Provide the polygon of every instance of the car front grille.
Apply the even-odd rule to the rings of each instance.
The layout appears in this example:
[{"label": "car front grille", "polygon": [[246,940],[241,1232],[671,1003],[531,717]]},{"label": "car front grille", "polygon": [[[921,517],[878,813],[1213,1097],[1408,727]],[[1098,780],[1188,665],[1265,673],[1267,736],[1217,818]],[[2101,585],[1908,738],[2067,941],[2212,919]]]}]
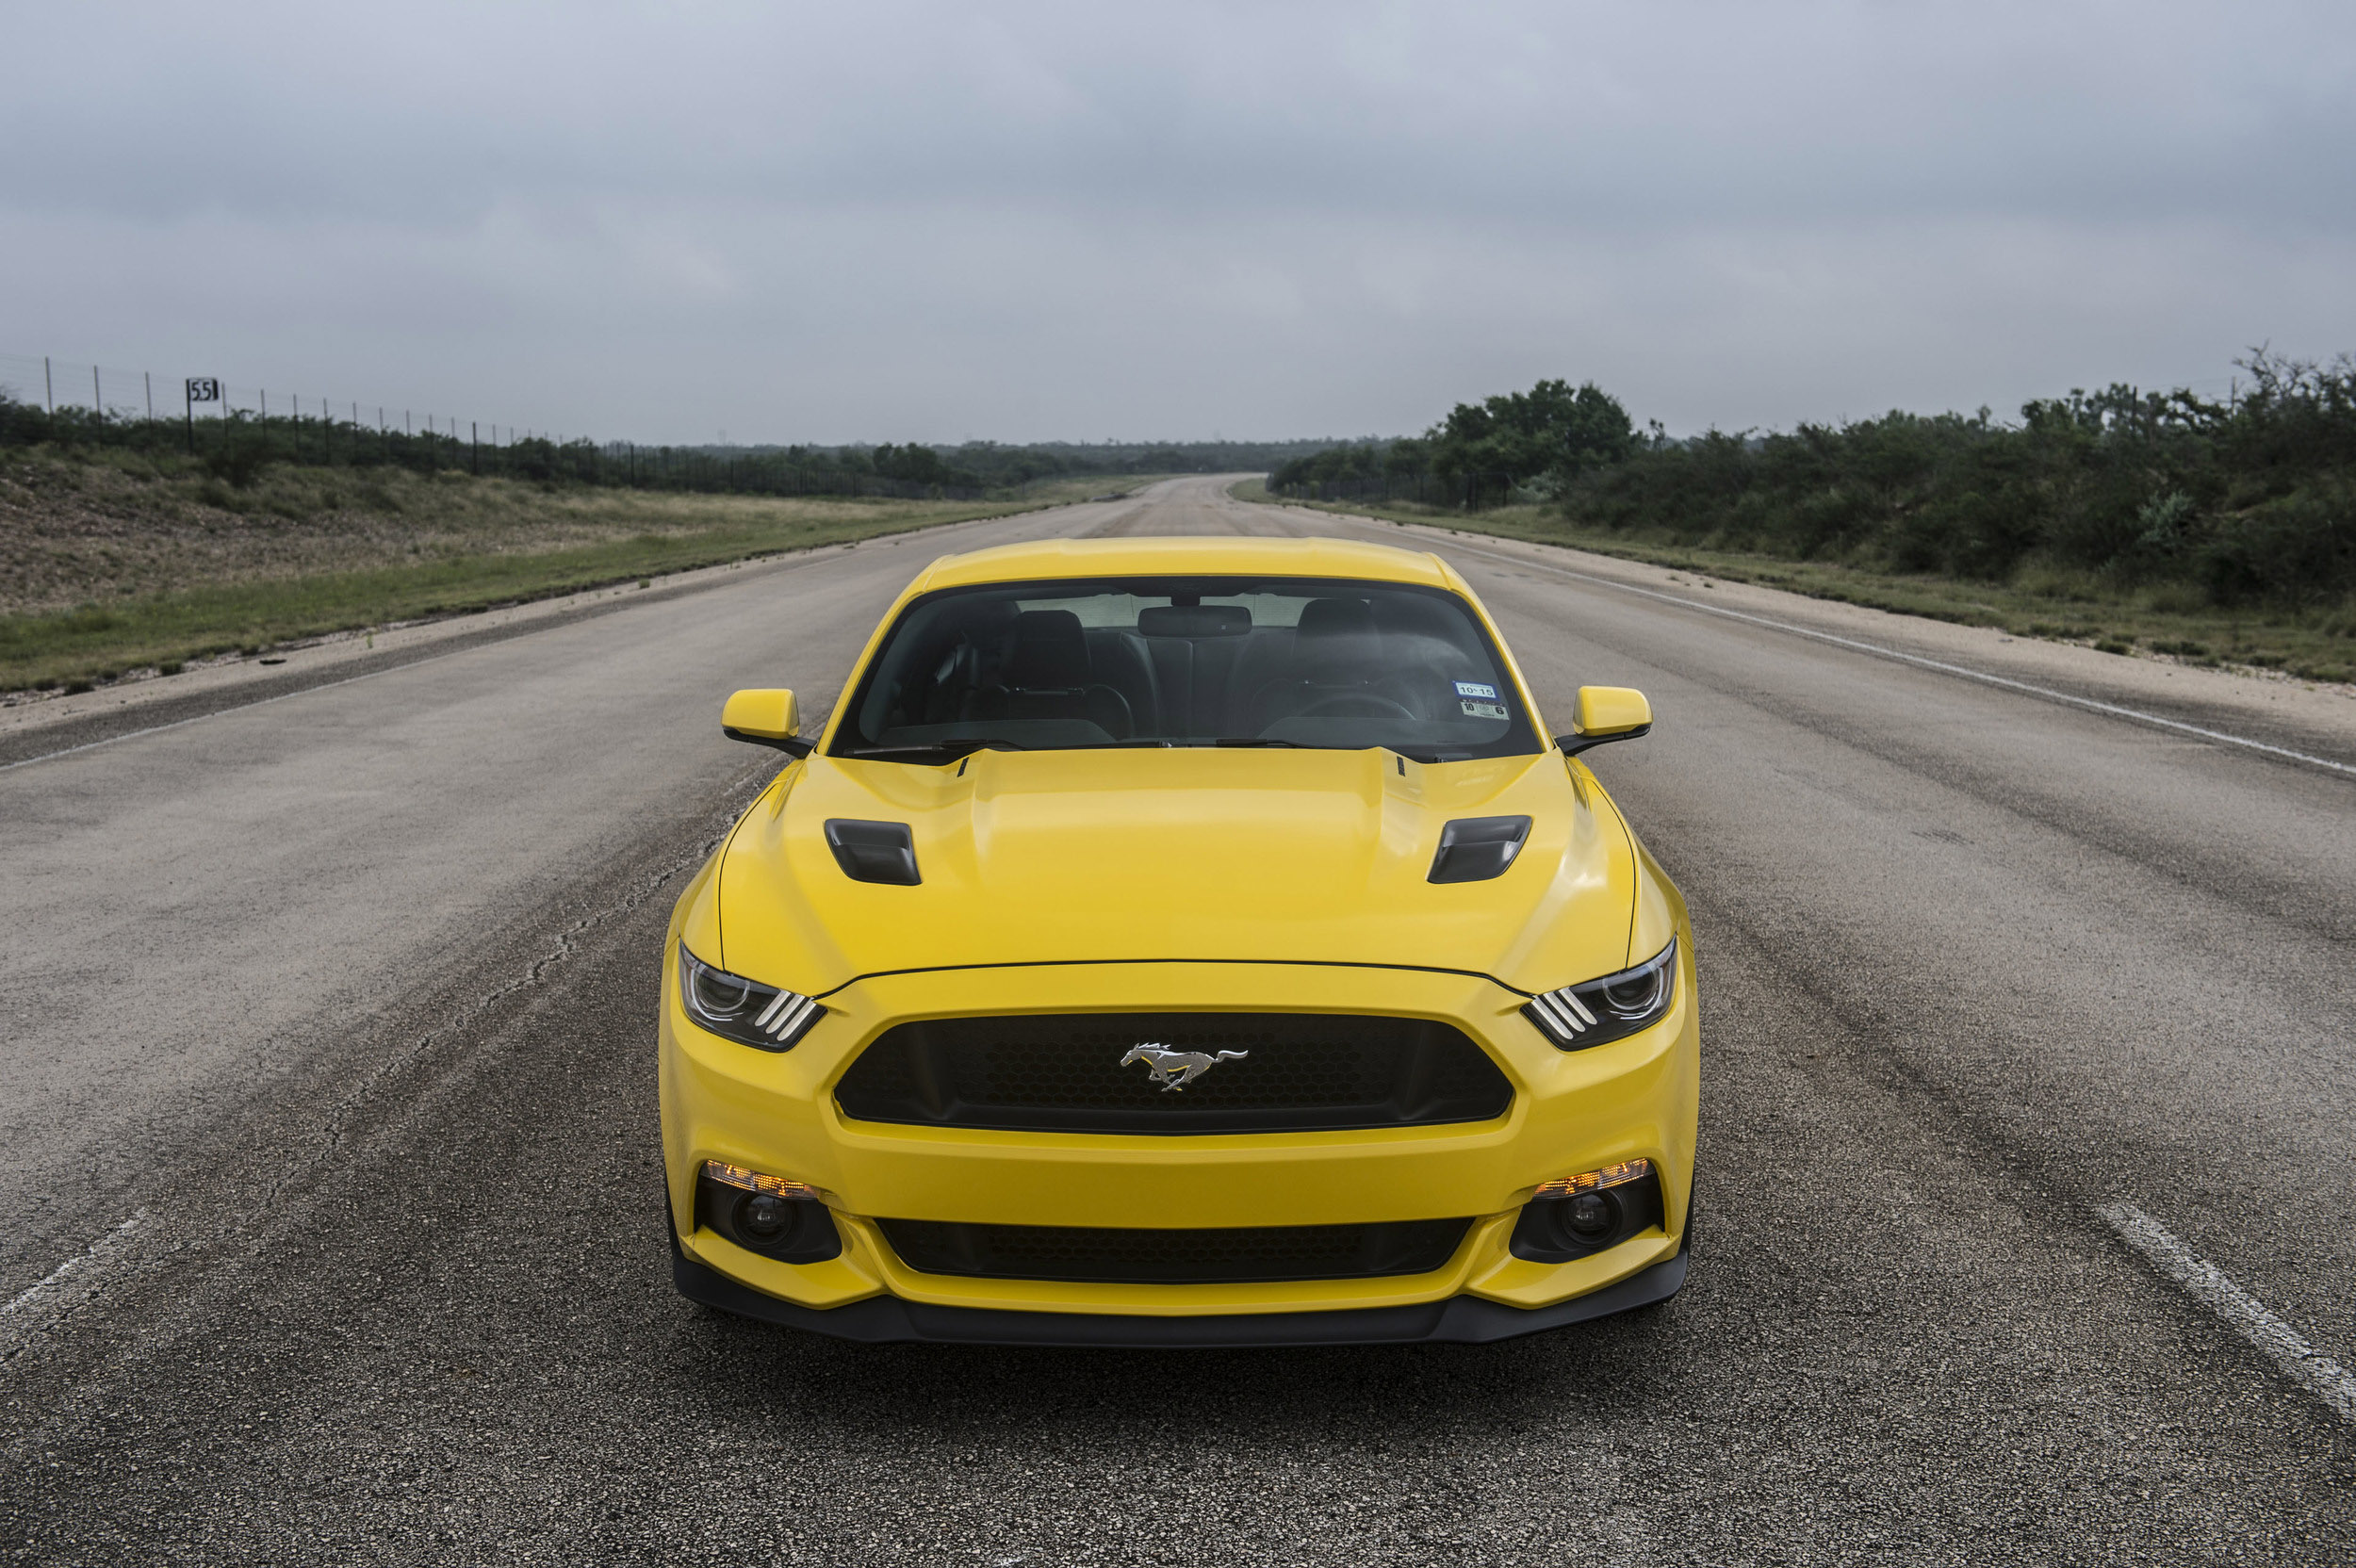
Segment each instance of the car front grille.
[{"label": "car front grille", "polygon": [[[1174,1135],[1356,1129],[1490,1120],[1507,1112],[1513,1086],[1493,1060],[1463,1032],[1442,1021],[1349,1014],[1123,1013],[946,1019],[907,1022],[884,1032],[861,1054],[837,1086],[837,1102],[845,1117],[859,1120],[1013,1131]],[[1212,1063],[1178,1088],[1155,1083],[1150,1061],[1121,1062],[1141,1044],[1208,1056]]]},{"label": "car front grille", "polygon": [[1027,1226],[885,1219],[878,1222],[892,1249],[908,1267],[931,1274],[1075,1282],[1182,1283],[1265,1282],[1415,1275],[1439,1269],[1452,1257],[1471,1222],[1469,1217],[1345,1225],[1166,1230]]}]

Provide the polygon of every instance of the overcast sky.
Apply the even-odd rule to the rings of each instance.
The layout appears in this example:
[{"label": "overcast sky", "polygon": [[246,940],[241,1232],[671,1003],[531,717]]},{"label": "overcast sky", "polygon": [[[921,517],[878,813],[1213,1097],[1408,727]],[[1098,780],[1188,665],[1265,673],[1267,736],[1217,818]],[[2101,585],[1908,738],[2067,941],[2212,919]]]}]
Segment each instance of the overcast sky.
[{"label": "overcast sky", "polygon": [[1264,437],[1419,431],[1455,401],[1555,376],[1594,380],[1676,432],[1991,404],[2115,380],[2219,390],[2248,344],[2324,358],[2356,347],[2356,6],[2337,3],[1733,4],[740,5],[65,5],[0,1],[0,352],[119,367],[603,436],[697,441]]}]

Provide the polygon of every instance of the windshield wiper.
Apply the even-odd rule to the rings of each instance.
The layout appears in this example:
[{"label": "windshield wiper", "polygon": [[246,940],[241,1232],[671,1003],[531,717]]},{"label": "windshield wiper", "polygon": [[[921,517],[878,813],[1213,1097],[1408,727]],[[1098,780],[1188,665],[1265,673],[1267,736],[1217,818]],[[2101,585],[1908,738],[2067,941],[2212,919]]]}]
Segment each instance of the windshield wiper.
[{"label": "windshield wiper", "polygon": [[1018,751],[1029,749],[1018,743],[999,739],[956,739],[910,745],[870,747],[835,754],[847,759],[864,760],[932,759],[942,761],[957,760],[981,749]]},{"label": "windshield wiper", "polygon": [[1469,752],[1414,748],[1384,744],[1369,744],[1366,746],[1312,746],[1284,739],[1260,737],[1256,738],[1220,738],[1206,743],[1223,747],[1282,747],[1297,749],[1352,750],[1388,749],[1415,761],[1427,764],[1465,760],[1474,754]]}]

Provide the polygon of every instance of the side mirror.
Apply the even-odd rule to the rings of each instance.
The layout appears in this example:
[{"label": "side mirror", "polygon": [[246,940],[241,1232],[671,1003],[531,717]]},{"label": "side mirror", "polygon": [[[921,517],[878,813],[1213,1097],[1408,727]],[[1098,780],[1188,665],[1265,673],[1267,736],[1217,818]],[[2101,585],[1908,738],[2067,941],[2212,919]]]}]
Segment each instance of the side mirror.
[{"label": "side mirror", "polygon": [[1578,691],[1575,708],[1576,732],[1555,738],[1555,743],[1567,757],[1607,743],[1638,738],[1649,732],[1653,719],[1648,701],[1641,692],[1627,688],[1586,686]]},{"label": "side mirror", "polygon": [[795,758],[807,756],[813,747],[799,738],[798,706],[794,692],[784,689],[745,689],[733,693],[723,707],[722,727],[728,738],[781,750]]}]

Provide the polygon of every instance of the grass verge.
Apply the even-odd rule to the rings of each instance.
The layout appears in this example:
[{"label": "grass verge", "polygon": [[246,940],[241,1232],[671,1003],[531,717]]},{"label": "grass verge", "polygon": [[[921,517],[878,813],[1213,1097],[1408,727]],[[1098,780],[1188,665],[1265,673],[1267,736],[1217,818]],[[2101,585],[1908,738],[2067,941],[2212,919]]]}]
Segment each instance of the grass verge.
[{"label": "grass verge", "polygon": [[2124,589],[2086,575],[2026,568],[2011,582],[1993,583],[1922,575],[1883,573],[1841,564],[1686,547],[1577,529],[1537,506],[1506,507],[1476,514],[1408,504],[1301,501],[1273,496],[1255,479],[1232,487],[1238,499],[1362,515],[1555,545],[1899,613],[1999,629],[2014,635],[2077,644],[2121,655],[2141,654],[2196,665],[2277,672],[2312,682],[2356,682],[2356,611],[2348,607],[2304,612],[2229,612],[2200,604],[2184,588]]},{"label": "grass verge", "polygon": [[275,470],[249,493],[227,493],[209,477],[52,456],[14,460],[0,478],[0,544],[15,587],[0,623],[0,692],[89,687],[232,653],[256,653],[300,640],[648,580],[658,575],[1020,511],[1136,486],[1137,478],[1078,477],[980,501],[675,495],[548,486],[451,474],[375,476],[358,488],[349,471]]}]

